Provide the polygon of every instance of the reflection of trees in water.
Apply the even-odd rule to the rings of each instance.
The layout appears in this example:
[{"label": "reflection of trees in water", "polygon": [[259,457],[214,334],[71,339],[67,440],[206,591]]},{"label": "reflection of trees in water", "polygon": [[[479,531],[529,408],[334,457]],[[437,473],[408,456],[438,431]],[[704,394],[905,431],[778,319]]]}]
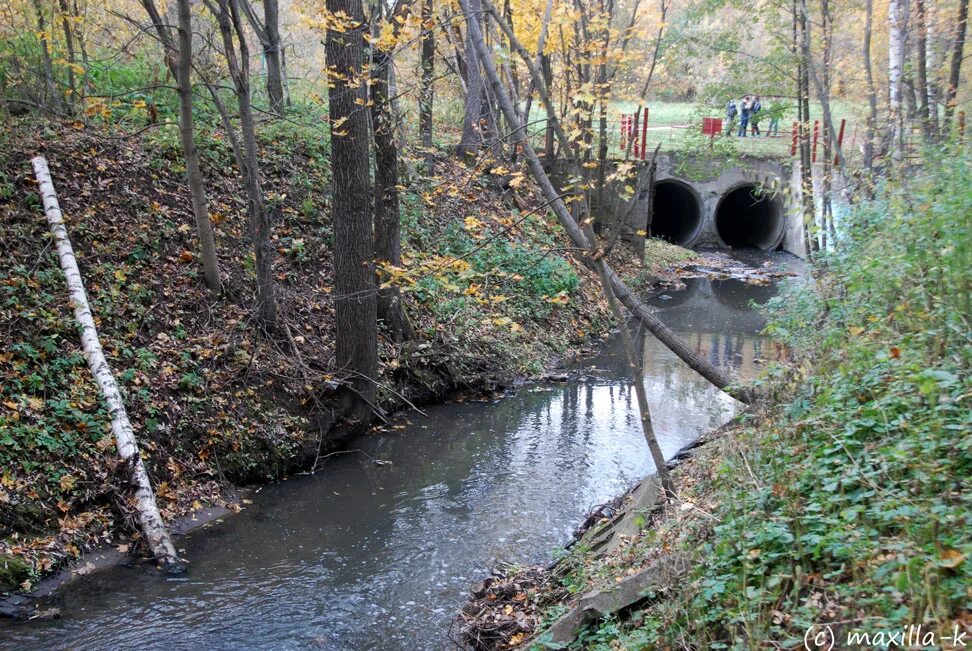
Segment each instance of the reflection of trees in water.
[{"label": "reflection of trees in water", "polygon": [[696,353],[706,358],[714,365],[724,368],[731,368],[744,379],[755,378],[764,364],[771,361],[782,362],[789,361],[789,352],[786,347],[765,337],[728,333],[709,333],[696,332],[682,335],[694,343]]}]

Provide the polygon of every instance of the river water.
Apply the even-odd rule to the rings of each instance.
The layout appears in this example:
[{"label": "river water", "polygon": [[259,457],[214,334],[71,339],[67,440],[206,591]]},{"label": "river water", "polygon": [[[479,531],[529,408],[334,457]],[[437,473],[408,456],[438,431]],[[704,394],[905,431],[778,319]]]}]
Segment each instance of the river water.
[{"label": "river water", "polygon": [[[499,561],[546,563],[592,508],[624,491],[653,469],[637,416],[636,399],[625,378],[624,356],[619,336],[607,341],[598,355],[577,364],[582,376],[568,383],[530,386],[497,400],[454,402],[432,407],[401,422],[404,428],[363,438],[356,445],[362,452],[329,458],[323,471],[265,486],[242,512],[178,541],[192,565],[184,576],[165,577],[140,567],[114,567],[69,584],[59,600],[61,619],[0,628],[0,647],[14,649],[314,649],[450,649],[450,624],[469,587]],[[763,302],[775,293],[775,287],[748,285],[736,280],[692,279],[685,290],[652,299],[664,320],[713,362],[734,367],[743,377],[752,377],[775,350],[757,334],[764,324],[748,302]],[[650,335],[641,339],[647,388],[656,433],[667,458],[733,416],[740,405],[705,382]]]}]

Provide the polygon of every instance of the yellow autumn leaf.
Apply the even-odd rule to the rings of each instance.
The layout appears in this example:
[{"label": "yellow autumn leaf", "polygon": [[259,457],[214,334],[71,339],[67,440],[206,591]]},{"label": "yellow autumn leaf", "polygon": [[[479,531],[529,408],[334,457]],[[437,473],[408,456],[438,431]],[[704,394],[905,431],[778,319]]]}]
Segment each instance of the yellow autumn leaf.
[{"label": "yellow autumn leaf", "polygon": [[966,556],[957,550],[953,549],[945,549],[940,555],[941,559],[939,563],[942,567],[953,569],[958,567],[966,560]]},{"label": "yellow autumn leaf", "polygon": [[509,185],[514,188],[518,188],[526,181],[526,177],[521,173],[519,173],[509,180]]}]

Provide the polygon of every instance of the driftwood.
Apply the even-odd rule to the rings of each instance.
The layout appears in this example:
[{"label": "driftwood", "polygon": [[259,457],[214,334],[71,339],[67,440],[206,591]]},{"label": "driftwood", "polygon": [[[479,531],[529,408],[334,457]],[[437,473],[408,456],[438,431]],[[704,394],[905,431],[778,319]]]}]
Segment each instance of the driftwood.
[{"label": "driftwood", "polygon": [[634,605],[643,599],[649,590],[660,590],[668,587],[689,568],[688,560],[683,556],[664,557],[651,566],[624,579],[610,588],[592,591],[584,595],[570,611],[558,620],[538,638],[538,642],[559,645],[565,645],[574,641],[580,630],[592,622]]},{"label": "driftwood", "polygon": [[151,552],[166,572],[179,572],[185,568],[185,562],[178,557],[168,532],[162,520],[146,469],[141,458],[137,442],[119,388],[102,349],[74,252],[63,219],[46,159],[39,155],[31,161],[39,187],[47,220],[56,245],[60,265],[64,273],[76,320],[81,327],[81,345],[88,367],[104,398],[111,416],[111,425],[118,453],[128,471],[131,484],[135,487],[134,503],[141,532]]}]

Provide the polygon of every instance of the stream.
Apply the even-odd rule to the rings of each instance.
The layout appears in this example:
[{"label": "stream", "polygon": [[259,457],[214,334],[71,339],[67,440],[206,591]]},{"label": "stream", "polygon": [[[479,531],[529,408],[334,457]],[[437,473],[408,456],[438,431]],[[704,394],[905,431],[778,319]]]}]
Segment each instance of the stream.
[{"label": "stream", "polygon": [[[7,649],[329,649],[450,649],[451,623],[472,582],[479,580],[498,562],[547,563],[594,506],[608,501],[653,470],[638,418],[635,395],[628,385],[620,336],[605,341],[598,354],[573,366],[579,377],[568,382],[530,385],[500,399],[451,402],[425,409],[427,417],[414,413],[396,424],[405,427],[362,438],[354,445],[362,452],[330,457],[321,471],[264,486],[242,512],[194,532],[176,542],[191,563],[186,574],[170,578],[140,566],[114,566],[68,584],[57,601],[63,617],[0,628],[0,647]],[[762,303],[776,293],[776,287],[702,278],[687,280],[687,289],[652,298],[663,320],[713,362],[734,367],[744,378],[757,375],[762,361],[773,359],[777,349],[757,335],[764,323],[748,302]],[[667,458],[705,433],[736,415],[740,404],[712,387],[649,335],[640,339],[655,430]]]}]

